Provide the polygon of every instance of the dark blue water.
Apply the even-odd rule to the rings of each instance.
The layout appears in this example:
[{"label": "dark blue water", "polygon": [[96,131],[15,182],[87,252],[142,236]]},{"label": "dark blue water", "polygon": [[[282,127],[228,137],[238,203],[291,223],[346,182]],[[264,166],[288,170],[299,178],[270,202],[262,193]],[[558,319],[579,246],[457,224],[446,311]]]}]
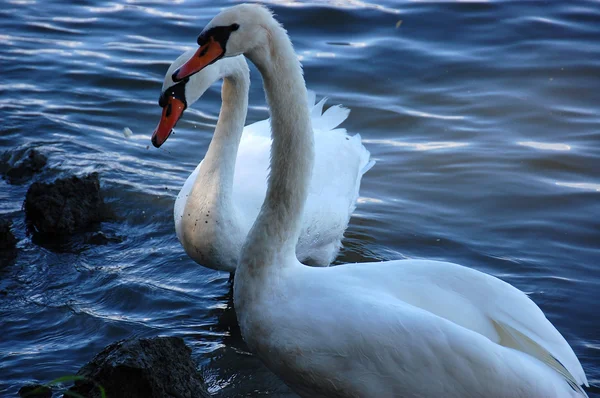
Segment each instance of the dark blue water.
[{"label": "dark blue water", "polygon": [[[600,396],[600,99],[600,3],[594,1],[550,2],[503,1],[474,3],[335,0],[306,3],[273,0],[270,5],[287,28],[304,65],[308,87],[353,110],[344,127],[360,135],[378,163],[363,179],[360,204],[348,230],[339,262],[405,258],[428,258],[452,261],[493,274],[528,293],[574,348],[593,386],[589,395]],[[247,352],[237,329],[227,274],[201,268],[186,256],[175,237],[172,212],[176,192],[206,152],[220,107],[220,87],[216,84],[179,124],[177,132],[160,150],[150,147],[150,135],[161,113],[157,103],[164,71],[179,54],[195,45],[195,37],[219,9],[214,2],[107,1],[1,0],[0,13],[0,150],[32,145],[49,157],[49,166],[31,181],[50,181],[61,176],[99,171],[105,196],[119,217],[100,226],[104,233],[122,236],[124,241],[96,247],[75,240],[59,247],[37,244],[26,234],[21,207],[28,184],[12,185],[0,180],[0,214],[13,219],[20,252],[14,263],[0,270],[0,396],[12,396],[25,382],[43,382],[75,372],[106,344],[131,336],[181,336],[191,346],[212,390],[224,396],[287,395],[287,389]],[[260,76],[253,70],[249,122],[267,117]],[[132,128],[134,135],[126,139],[122,128]]]}]

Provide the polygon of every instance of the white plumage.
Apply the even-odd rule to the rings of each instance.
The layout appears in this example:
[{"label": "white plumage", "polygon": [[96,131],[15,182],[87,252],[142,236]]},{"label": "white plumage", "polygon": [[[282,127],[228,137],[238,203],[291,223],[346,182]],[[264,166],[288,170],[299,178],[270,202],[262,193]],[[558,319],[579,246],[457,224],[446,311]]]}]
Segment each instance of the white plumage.
[{"label": "white plumage", "polygon": [[[459,265],[439,261],[405,260],[374,263],[348,264],[327,268],[306,267],[296,259],[295,244],[301,230],[304,207],[311,190],[311,171],[314,163],[312,124],[304,93],[304,83],[300,66],[287,34],[267,9],[257,5],[237,5],[218,14],[202,32],[207,35],[215,28],[235,27],[225,42],[222,55],[226,57],[243,53],[251,59],[262,73],[272,117],[273,154],[266,199],[244,245],[235,278],[234,302],[242,335],[252,351],[296,392],[304,397],[471,397],[520,398],[581,397],[586,395],[580,385],[587,385],[586,375],[572,349],[541,311],[526,295],[499,279]],[[184,79],[194,65],[187,64],[175,74]],[[207,52],[206,47],[198,50],[199,58]]]},{"label": "white plumage", "polygon": [[[195,75],[186,83],[185,93],[189,107],[216,81],[224,77],[223,97],[224,107],[221,112],[213,140],[205,158],[187,179],[177,197],[174,208],[174,217],[177,235],[188,254],[199,264],[218,270],[234,272],[243,242],[255,219],[265,198],[271,145],[270,123],[268,119],[243,127],[247,105],[249,78],[248,66],[243,56],[221,60]],[[337,128],[348,116],[349,110],[339,105],[332,106],[323,113],[324,99],[315,104],[315,93],[311,92],[308,98],[315,141],[316,163],[312,176],[308,201],[303,216],[303,225],[296,251],[298,258],[313,265],[326,266],[334,260],[339,250],[345,229],[355,208],[362,176],[373,164],[358,135],[350,137],[343,128]],[[172,73],[193,54],[187,51],[173,63],[166,74],[163,92],[173,86]],[[235,165],[229,169],[224,163]]]},{"label": "white plumage", "polygon": [[400,260],[375,263],[348,264],[326,269],[315,269],[290,261],[279,270],[267,273],[261,283],[262,291],[244,305],[243,326],[242,330],[249,344],[273,371],[303,397],[579,397],[586,395],[579,386],[588,384],[582,367],[569,345],[534,303],[523,293],[499,279],[456,264],[423,260]]}]

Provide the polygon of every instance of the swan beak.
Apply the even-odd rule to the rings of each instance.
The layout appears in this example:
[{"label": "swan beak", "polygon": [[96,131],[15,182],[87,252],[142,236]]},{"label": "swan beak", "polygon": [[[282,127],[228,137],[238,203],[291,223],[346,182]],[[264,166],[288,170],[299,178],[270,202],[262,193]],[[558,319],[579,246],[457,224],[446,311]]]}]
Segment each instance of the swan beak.
[{"label": "swan beak", "polygon": [[172,74],[172,78],[174,82],[178,82],[200,71],[209,65],[215,62],[219,59],[222,58],[225,52],[223,48],[219,42],[214,40],[215,39],[211,37],[205,44],[201,46],[191,58]]},{"label": "swan beak", "polygon": [[186,107],[184,103],[178,99],[172,96],[168,98],[167,104],[163,109],[162,115],[158,125],[153,134],[151,140],[154,147],[158,148],[167,140],[176,124],[182,115]]}]

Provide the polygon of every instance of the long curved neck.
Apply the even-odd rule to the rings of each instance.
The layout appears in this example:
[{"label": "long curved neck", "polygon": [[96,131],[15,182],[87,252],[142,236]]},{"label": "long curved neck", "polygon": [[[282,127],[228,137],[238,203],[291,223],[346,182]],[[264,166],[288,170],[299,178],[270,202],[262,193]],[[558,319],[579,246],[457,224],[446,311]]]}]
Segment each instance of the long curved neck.
[{"label": "long curved neck", "polygon": [[234,173],[238,149],[246,118],[248,103],[249,82],[248,71],[241,71],[225,76],[222,88],[222,106],[214,134],[202,164],[191,194],[196,195],[213,195],[214,203],[230,204],[232,197]]},{"label": "long curved neck", "polygon": [[307,94],[301,67],[286,32],[275,20],[262,26],[266,31],[267,44],[246,53],[262,74],[267,101],[271,112],[272,145],[271,154],[271,169],[265,201],[259,214],[248,236],[242,255],[242,265],[251,268],[264,268],[295,255],[295,249],[300,232],[303,209],[307,194],[314,161],[313,134],[307,102]]}]

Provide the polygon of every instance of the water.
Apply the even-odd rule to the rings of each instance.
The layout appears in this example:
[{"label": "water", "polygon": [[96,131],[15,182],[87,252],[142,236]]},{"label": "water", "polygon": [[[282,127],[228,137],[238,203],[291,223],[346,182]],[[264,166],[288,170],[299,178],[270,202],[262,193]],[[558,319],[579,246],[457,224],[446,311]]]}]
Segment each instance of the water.
[{"label": "water", "polygon": [[[405,258],[428,258],[452,261],[493,274],[528,293],[571,344],[580,359],[593,386],[589,395],[600,396],[600,347],[598,305],[600,271],[600,3],[591,1],[458,3],[334,0],[303,5],[295,1],[271,1],[272,7],[289,32],[303,63],[308,87],[353,110],[344,126],[352,133],[360,133],[378,164],[363,178],[360,205],[349,226],[339,262]],[[120,218],[102,225],[100,230],[126,238],[121,242],[96,247],[75,242],[58,247],[36,245],[26,234],[21,206],[28,184],[12,185],[0,180],[0,213],[12,217],[20,251],[14,264],[0,269],[0,320],[0,396],[12,396],[24,382],[48,380],[73,373],[105,345],[128,336],[183,336],[203,370],[212,391],[224,396],[289,395],[288,390],[247,352],[236,325],[227,274],[201,268],[186,256],[175,237],[172,210],[176,193],[207,149],[220,107],[220,87],[216,84],[179,124],[177,132],[160,150],[150,147],[150,135],[161,114],[157,104],[163,75],[171,61],[194,44],[199,31],[219,10],[215,2],[101,1],[3,0],[0,15],[0,121],[0,149],[32,145],[49,157],[49,168],[32,180],[46,181],[73,173],[100,172],[105,197]],[[253,68],[249,122],[267,117],[261,79]],[[130,126],[134,135],[125,139],[122,128]]]}]

